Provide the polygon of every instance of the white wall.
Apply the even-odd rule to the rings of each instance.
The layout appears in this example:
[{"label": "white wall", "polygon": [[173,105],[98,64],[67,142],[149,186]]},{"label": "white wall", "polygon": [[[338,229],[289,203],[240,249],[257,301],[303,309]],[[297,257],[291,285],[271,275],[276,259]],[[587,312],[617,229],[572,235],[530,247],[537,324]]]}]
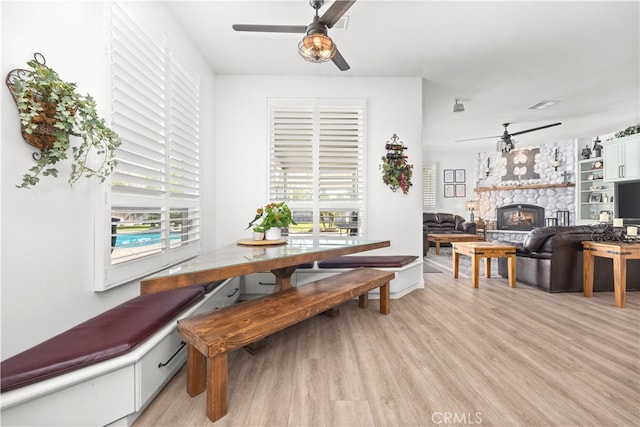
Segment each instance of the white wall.
[{"label": "white wall", "polygon": [[[138,282],[131,283],[103,293],[93,292],[94,263],[93,242],[95,200],[103,196],[104,186],[83,178],[71,188],[67,183],[68,169],[60,166],[61,178],[43,178],[35,188],[27,190],[15,188],[26,170],[34,164],[31,156],[34,150],[20,135],[17,109],[6,87],[0,91],[1,119],[0,170],[1,178],[0,197],[2,210],[1,223],[1,335],[2,359],[9,357],[139,294]],[[47,61],[64,79],[76,82],[81,93],[89,93],[95,97],[102,115],[108,113],[106,43],[104,4],[100,2],[6,2],[1,2],[1,72],[3,79],[12,68],[24,68],[35,52],[43,53]],[[213,164],[213,102],[213,75],[207,75],[203,87],[203,164]],[[203,216],[210,219],[215,218],[213,178],[205,172]],[[163,6],[147,4],[148,16],[158,22],[171,22]],[[209,222],[203,225],[203,246],[212,248],[215,231]],[[177,35],[173,41],[182,44],[188,52],[189,46]]]},{"label": "white wall", "polygon": [[[420,78],[346,78],[243,76],[218,76],[216,80],[217,155],[216,174],[218,216],[216,226],[219,245],[229,244],[249,235],[244,229],[257,207],[267,202],[268,127],[267,118],[267,98],[273,97],[363,98],[367,100],[367,127],[366,131],[368,172],[367,201],[368,220],[367,239],[391,239],[391,248],[377,251],[383,253],[421,255],[421,207],[422,203],[421,160],[422,83]],[[393,133],[397,134],[408,148],[409,163],[414,164],[413,186],[406,196],[400,191],[393,193],[382,181],[381,158],[386,152],[383,147]]]}]

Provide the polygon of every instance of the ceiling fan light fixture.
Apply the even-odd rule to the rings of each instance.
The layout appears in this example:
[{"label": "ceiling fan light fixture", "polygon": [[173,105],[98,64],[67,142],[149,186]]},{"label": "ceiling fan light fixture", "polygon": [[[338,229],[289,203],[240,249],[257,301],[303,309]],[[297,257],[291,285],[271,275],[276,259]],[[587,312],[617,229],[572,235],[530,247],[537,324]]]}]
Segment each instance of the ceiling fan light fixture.
[{"label": "ceiling fan light fixture", "polygon": [[298,52],[305,60],[316,63],[320,63],[328,61],[334,57],[336,50],[336,46],[332,39],[326,35],[321,33],[314,33],[305,36],[298,46]]}]

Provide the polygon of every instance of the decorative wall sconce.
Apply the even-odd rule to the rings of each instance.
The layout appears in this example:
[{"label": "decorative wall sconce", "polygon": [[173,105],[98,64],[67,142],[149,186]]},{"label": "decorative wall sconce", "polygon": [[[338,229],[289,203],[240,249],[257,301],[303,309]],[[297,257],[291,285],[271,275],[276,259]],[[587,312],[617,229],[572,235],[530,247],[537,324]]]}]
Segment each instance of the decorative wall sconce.
[{"label": "decorative wall sconce", "polygon": [[470,200],[472,201],[467,201],[466,204],[467,210],[471,211],[470,212],[470,222],[474,223],[474,212],[477,208],[477,202],[474,200]]},{"label": "decorative wall sconce", "polygon": [[556,147],[554,154],[554,158],[553,163],[554,171],[557,171],[560,163],[558,150]]},{"label": "decorative wall sconce", "polygon": [[491,158],[487,157],[487,165],[486,163],[485,174],[487,178],[489,176],[491,172],[490,163],[490,159]]},{"label": "decorative wall sconce", "polygon": [[399,187],[404,194],[408,194],[409,189],[412,185],[411,181],[413,165],[407,163],[407,156],[403,153],[407,148],[395,133],[391,136],[391,140],[386,142],[385,147],[387,151],[386,155],[382,157],[382,163],[381,168],[383,172],[383,182],[389,186],[395,192]]}]

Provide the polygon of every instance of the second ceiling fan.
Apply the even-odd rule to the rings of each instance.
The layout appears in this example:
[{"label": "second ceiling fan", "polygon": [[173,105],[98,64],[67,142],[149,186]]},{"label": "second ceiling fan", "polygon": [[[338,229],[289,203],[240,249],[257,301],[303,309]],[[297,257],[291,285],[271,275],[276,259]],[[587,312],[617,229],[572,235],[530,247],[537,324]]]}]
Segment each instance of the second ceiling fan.
[{"label": "second ceiling fan", "polygon": [[355,2],[357,0],[345,1],[336,0],[322,16],[318,16],[318,11],[324,5],[324,0],[309,0],[310,5],[315,11],[315,15],[312,23],[306,26],[302,25],[265,25],[243,24],[233,24],[233,29],[237,31],[260,32],[297,33],[305,33],[307,34],[298,45],[298,51],[303,58],[311,62],[324,62],[331,60],[342,72],[351,69],[349,65],[340,53],[332,39],[327,34],[328,28],[332,28]]},{"label": "second ceiling fan", "polygon": [[515,149],[515,141],[513,141],[511,137],[514,136],[543,129],[563,124],[560,122],[555,123],[538,127],[511,133],[508,132],[507,128],[510,123],[503,123],[504,131],[502,135],[485,137],[465,139],[455,141],[458,142],[484,139],[501,138],[498,142],[498,149],[503,152],[509,152]]}]

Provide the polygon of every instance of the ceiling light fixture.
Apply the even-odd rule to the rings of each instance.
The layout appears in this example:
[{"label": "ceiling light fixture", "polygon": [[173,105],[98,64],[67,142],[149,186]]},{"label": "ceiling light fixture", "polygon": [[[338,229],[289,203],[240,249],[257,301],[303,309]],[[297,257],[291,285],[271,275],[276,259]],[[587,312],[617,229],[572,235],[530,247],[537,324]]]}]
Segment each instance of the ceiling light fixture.
[{"label": "ceiling light fixture", "polygon": [[336,46],[332,39],[327,34],[327,28],[326,24],[320,22],[320,18],[318,14],[319,8],[323,5],[324,1],[312,1],[309,2],[315,10],[315,14],[313,22],[307,28],[307,34],[299,44],[298,49],[299,54],[306,60],[310,62],[319,63],[325,62],[331,60],[334,56],[336,52]]},{"label": "ceiling light fixture", "polygon": [[316,63],[326,62],[332,59],[336,51],[336,46],[331,38],[321,32],[317,32],[305,36],[298,46],[298,52],[305,60]]},{"label": "ceiling light fixture", "polygon": [[453,112],[463,112],[465,111],[464,106],[463,104],[458,101],[460,101],[458,97],[457,99],[456,97],[455,102],[453,109]]}]

